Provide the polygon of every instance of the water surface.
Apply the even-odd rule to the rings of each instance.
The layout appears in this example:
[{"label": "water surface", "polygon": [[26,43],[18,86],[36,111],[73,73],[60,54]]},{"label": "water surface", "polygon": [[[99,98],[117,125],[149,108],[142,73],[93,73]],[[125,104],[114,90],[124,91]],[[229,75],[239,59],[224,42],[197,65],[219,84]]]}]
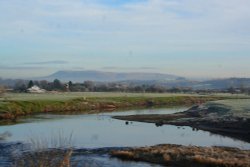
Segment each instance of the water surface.
[{"label": "water surface", "polygon": [[62,131],[64,136],[69,136],[73,132],[73,138],[72,142],[75,148],[89,148],[114,147],[149,146],[159,144],[177,144],[186,145],[209,146],[224,146],[237,147],[243,149],[250,149],[250,144],[237,140],[231,138],[213,134],[203,131],[193,131],[193,129],[189,127],[178,127],[169,125],[165,125],[160,127],[156,127],[155,124],[135,122],[130,122],[127,126],[124,121],[114,119],[110,116],[119,115],[144,114],[168,114],[185,110],[188,108],[172,108],[168,109],[154,109],[138,110],[119,112],[106,113],[86,115],[40,115],[26,121],[28,122],[20,124],[0,126],[0,133],[7,131],[13,135],[6,142],[14,142],[19,141],[23,142],[27,141],[31,138],[37,137],[40,138],[51,138]]}]

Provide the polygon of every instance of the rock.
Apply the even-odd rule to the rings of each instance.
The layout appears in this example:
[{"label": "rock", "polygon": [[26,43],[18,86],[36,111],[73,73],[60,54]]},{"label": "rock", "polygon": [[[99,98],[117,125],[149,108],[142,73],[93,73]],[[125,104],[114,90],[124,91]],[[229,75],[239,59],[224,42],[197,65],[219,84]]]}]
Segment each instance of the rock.
[{"label": "rock", "polygon": [[157,127],[165,125],[164,124],[164,122],[162,121],[158,121],[160,122],[156,122],[155,124]]}]

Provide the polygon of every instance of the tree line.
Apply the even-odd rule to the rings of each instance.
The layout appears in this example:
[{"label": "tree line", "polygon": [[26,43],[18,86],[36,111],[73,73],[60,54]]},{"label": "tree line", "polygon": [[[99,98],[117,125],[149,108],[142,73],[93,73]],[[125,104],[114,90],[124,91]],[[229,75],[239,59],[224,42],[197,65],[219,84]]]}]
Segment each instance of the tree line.
[{"label": "tree line", "polygon": [[81,83],[73,83],[72,81],[66,82],[61,82],[60,80],[56,79],[54,81],[40,80],[42,81],[30,80],[31,81],[23,80],[18,80],[12,88],[16,92],[27,92],[27,89],[30,88],[35,85],[39,87],[48,91],[52,91],[73,92],[125,92],[148,93],[166,93],[164,92],[173,93],[198,93],[203,94],[219,92],[236,94],[237,93],[243,93],[250,94],[250,88],[246,88],[242,87],[238,88],[230,87],[226,89],[218,90],[211,90],[203,89],[199,90],[195,89],[195,90],[190,87],[169,87],[163,86],[159,84],[134,84],[114,82],[107,83],[103,83],[91,81],[85,81]]}]

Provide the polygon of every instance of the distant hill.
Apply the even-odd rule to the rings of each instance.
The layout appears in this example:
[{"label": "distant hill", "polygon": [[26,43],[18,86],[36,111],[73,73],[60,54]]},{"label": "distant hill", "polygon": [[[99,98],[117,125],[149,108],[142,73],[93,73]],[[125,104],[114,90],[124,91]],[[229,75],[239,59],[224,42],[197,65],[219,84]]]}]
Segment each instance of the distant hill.
[{"label": "distant hill", "polygon": [[45,77],[35,78],[31,78],[23,80],[17,79],[0,79],[0,85],[5,85],[11,87],[15,86],[16,84],[20,85],[27,84],[30,79],[35,80],[45,80],[52,81],[57,78],[63,82],[73,81],[71,82],[83,82],[88,80],[93,81],[98,83],[105,82],[114,82],[129,85],[139,86],[140,85],[156,85],[161,86],[166,88],[177,87],[187,87],[195,89],[215,89],[220,90],[227,89],[231,87],[238,88],[250,88],[250,78],[234,78],[216,79],[204,81],[197,81],[173,75],[156,73],[144,73],[136,72],[132,73],[113,72],[91,71],[59,71],[57,72]]},{"label": "distant hill", "polygon": [[56,78],[62,81],[66,81],[81,82],[88,80],[100,82],[109,82],[124,81],[133,80],[140,81],[155,80],[159,80],[168,81],[175,80],[184,79],[184,78],[173,75],[156,73],[142,73],[138,72],[130,73],[112,72],[92,71],[59,71],[55,73],[46,77],[41,78],[39,79],[53,80]]},{"label": "distant hill", "polygon": [[136,86],[143,85],[156,85],[161,86],[166,88],[179,87],[192,87],[192,86],[200,83],[198,81],[194,81],[183,78],[177,78],[179,79],[171,80],[140,80],[142,81],[138,80],[133,80],[121,81],[117,83],[132,85]]},{"label": "distant hill", "polygon": [[226,79],[219,79],[204,81],[199,83],[195,85],[193,85],[194,88],[203,89],[223,89],[233,87],[238,88],[242,87],[249,88],[250,86],[250,78],[228,78]]}]

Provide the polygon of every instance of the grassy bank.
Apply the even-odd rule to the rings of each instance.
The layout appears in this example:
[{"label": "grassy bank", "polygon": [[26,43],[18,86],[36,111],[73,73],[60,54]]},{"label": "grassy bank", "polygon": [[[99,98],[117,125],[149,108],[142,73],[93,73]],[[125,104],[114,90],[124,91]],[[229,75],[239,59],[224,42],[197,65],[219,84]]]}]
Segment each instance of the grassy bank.
[{"label": "grassy bank", "polygon": [[214,166],[219,167],[250,167],[250,150],[241,150],[236,148],[216,147],[205,147],[189,146],[173,145],[167,144],[165,145],[160,145],[149,147],[137,148],[133,148],[125,150],[119,151],[120,150],[111,152],[111,156],[117,157],[124,160],[129,160],[151,162],[151,163],[162,164],[167,166],[190,167],[210,167]]},{"label": "grassy bank", "polygon": [[[191,94],[144,94],[122,93],[60,93],[56,94],[8,94],[0,100],[0,120],[14,120],[21,116],[29,115],[33,114],[38,113],[79,112],[86,112],[95,110],[96,111],[111,110],[127,108],[136,107],[142,107],[163,106],[170,107],[168,106],[187,105],[200,104],[209,101],[232,98],[227,95],[208,95],[204,96]],[[237,96],[237,98],[244,98],[246,97],[241,97]]]}]

